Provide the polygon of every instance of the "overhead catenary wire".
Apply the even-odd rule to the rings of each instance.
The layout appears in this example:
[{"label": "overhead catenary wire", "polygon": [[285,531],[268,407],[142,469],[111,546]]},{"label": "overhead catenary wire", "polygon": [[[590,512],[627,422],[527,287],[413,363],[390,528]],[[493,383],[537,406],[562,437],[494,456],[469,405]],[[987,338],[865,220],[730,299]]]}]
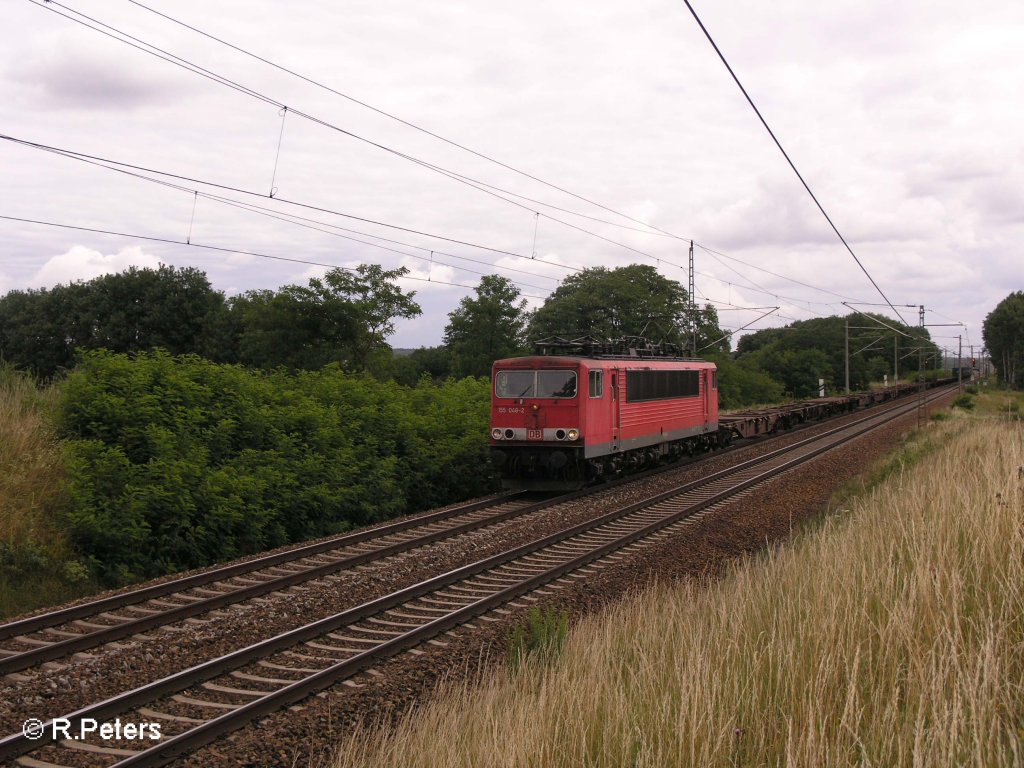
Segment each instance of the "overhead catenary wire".
[{"label": "overhead catenary wire", "polygon": [[[281,102],[258,92],[254,89],[241,85],[192,63],[133,37],[124,32],[92,18],[54,0],[46,0],[45,5],[37,0],[29,0],[35,4],[56,12],[63,17],[81,24],[91,29],[135,48],[141,51],[157,57],[225,86],[230,87],[246,95],[257,98],[285,110],[291,109]],[[570,223],[544,213],[538,212],[507,198],[502,194],[496,194],[492,190],[499,190],[505,194],[529,200],[548,207],[588,218],[593,218],[581,213],[523,196],[518,194],[457,173],[411,156],[358,135],[315,117],[296,110],[290,111],[313,122],[335,130],[429,169],[443,174],[453,179],[485,192],[491,190],[491,194],[507,202],[521,207],[534,213],[538,216],[543,215],[555,222],[579,231],[653,260],[659,263],[663,261],[667,264],[682,269],[681,265],[676,264],[669,260],[646,252]],[[679,239],[685,239],[649,224],[620,213],[574,193],[535,177],[531,177],[540,182],[616,214],[649,228],[654,231],[647,234],[658,233]],[[55,11],[51,5],[56,5],[76,15],[107,28],[117,34],[112,34],[66,14]],[[798,303],[812,304],[804,300],[781,296],[776,292],[765,289],[757,289],[756,287],[751,290],[760,290],[767,295],[774,296]],[[519,258],[526,258],[521,255],[495,249],[487,249]],[[449,238],[440,238],[450,241],[474,247],[478,246]],[[384,226],[390,226],[383,223],[357,217],[351,217]],[[602,219],[593,219],[601,222],[618,226],[622,225]],[[568,268],[564,265],[554,262],[545,262],[561,268]],[[813,290],[826,290],[814,287],[803,283]],[[707,275],[712,278],[718,280],[714,275]],[[314,209],[321,210],[314,206],[308,206]],[[130,41],[135,40],[140,46]],[[416,233],[430,236],[425,233]],[[509,166],[513,170],[520,171]],[[700,245],[706,250],[706,246]],[[405,231],[416,231],[406,229]],[[476,151],[466,149],[471,152]]]},{"label": "overhead catenary wire", "polygon": [[[137,0],[127,0],[136,6],[274,68],[397,122],[456,148],[562,193],[633,222],[647,228],[646,230],[634,230],[667,237],[687,239],[664,231],[648,223],[633,217],[518,168],[512,165],[455,141],[350,95],[342,92],[311,77],[293,70],[169,15],[148,6]],[[600,219],[584,216],[593,220],[630,229],[634,228]],[[564,212],[573,212],[551,206]]]},{"label": "overhead catenary wire", "polygon": [[[324,213],[412,234],[512,257],[530,260],[527,256],[516,252],[402,226],[342,212],[337,210],[292,200],[278,196],[273,198],[264,193],[171,172],[110,159],[98,156],[29,141],[6,135],[0,133],[0,140],[3,140],[109,168],[116,171],[127,172],[122,169],[154,174],[172,179],[263,199],[272,199],[276,202],[308,210]],[[581,271],[571,266],[540,259],[533,260],[571,271]],[[156,180],[160,183],[173,188],[188,189],[165,181]]]},{"label": "overhead catenary wire", "polygon": [[[784,300],[796,303],[812,303],[793,297],[787,296],[760,286],[747,278],[727,264],[722,263],[722,266],[732,271],[747,283],[738,285],[737,287],[763,294],[774,298],[777,300]],[[727,285],[737,285],[729,281],[724,280],[712,274],[697,270],[696,273]],[[812,309],[808,306],[808,311],[821,317],[826,315],[816,310]],[[823,304],[818,302],[812,302],[816,304]]]},{"label": "overhead catenary wire", "polygon": [[[838,298],[862,304],[867,303],[824,288],[818,287],[810,284],[737,258],[695,242],[696,246],[710,255],[737,262],[748,267],[813,290],[832,295]],[[801,300],[806,303],[822,304],[826,306],[834,306],[834,302],[809,302]],[[889,306],[887,303],[879,306]]]},{"label": "overhead catenary wire", "polygon": [[[697,291],[697,295],[705,302],[730,308],[736,310],[758,310],[765,309],[768,307],[752,307],[740,305],[733,303],[709,298],[699,291]],[[800,320],[775,311],[774,316],[794,322],[800,322]]]},{"label": "overhead catenary wire", "polygon": [[772,307],[749,323],[734,330],[729,331],[719,338],[695,351],[700,352],[714,346],[741,331],[746,329],[755,323],[771,314],[779,309],[779,307]]},{"label": "overhead catenary wire", "polygon": [[[227,198],[200,192],[186,187],[145,176],[141,174],[114,168],[108,168],[143,180],[155,183],[188,193],[193,195],[193,206],[185,245],[192,245],[191,238],[195,215],[196,203],[200,197],[260,215],[362,244],[409,257],[427,261],[427,257],[422,256],[372,242],[330,231],[324,227],[352,232],[356,231],[302,217],[298,217],[291,214],[280,214],[271,210],[240,201],[235,201]],[[490,274],[443,262],[434,260],[433,253],[444,253],[423,247],[392,240],[367,233],[358,233],[368,237],[380,239],[407,247],[422,250],[430,250],[430,263],[479,275]],[[444,254],[451,257],[489,266],[498,271],[510,271],[521,272],[535,276],[545,277],[536,273],[527,272],[453,254]],[[518,286],[533,288],[546,291],[547,288],[533,284],[511,279],[508,281]],[[539,296],[528,295],[533,298],[544,298]],[[295,221],[291,219],[303,219],[303,221]],[[63,228],[76,228],[68,226]]]},{"label": "overhead catenary wire", "polygon": [[[495,191],[499,190],[507,194],[515,194],[413,156],[350,131],[321,118],[287,105],[279,100],[225,77],[74,9],[56,0],[27,0],[32,4],[141,51],[219,84],[282,109],[286,108],[292,114],[410,162],[533,213],[539,212]],[[680,269],[684,268],[666,259],[657,257],[594,232],[541,212],[548,219],[588,235],[654,260],[659,260]],[[56,8],[63,9],[69,13],[63,13]]]},{"label": "overhead catenary wire", "polygon": [[896,333],[908,338],[912,338],[911,334],[888,324],[878,318],[861,311],[852,306],[846,302],[842,304],[854,312]]},{"label": "overhead catenary wire", "polygon": [[863,264],[817,198],[750,96],[696,12],[689,0],[683,0],[688,9],[700,28],[762,124],[817,207],[846,249],[879,294],[886,302],[900,320],[906,325],[906,321],[895,307]]},{"label": "overhead catenary wire", "polygon": [[[429,251],[429,257],[394,248],[333,231],[324,227],[333,228],[328,224],[319,227],[315,224],[292,220],[288,214],[279,215],[271,212],[251,210],[246,203],[238,203],[220,199],[223,204],[263,216],[286,222],[290,224],[340,238],[427,262],[431,265],[444,266],[479,275],[491,274],[436,260],[433,256],[437,251]],[[548,288],[516,280],[509,280],[516,285],[543,290]]]},{"label": "overhead catenary wire", "polygon": [[[271,198],[267,194],[149,167],[84,153],[67,148],[42,144],[0,133],[0,139],[31,148],[46,151],[71,159],[77,160],[191,193],[193,189],[139,174],[134,171],[148,173],[264,199],[272,199],[276,202],[338,216],[397,230],[489,251],[521,259],[527,259],[574,272],[582,270],[565,264],[453,238],[349,214],[335,210],[278,197]],[[490,263],[403,242],[322,222],[315,223],[422,250],[431,250],[449,257],[489,265]],[[249,207],[264,211],[273,218],[281,217],[269,213],[270,209],[200,191],[199,196],[231,205]],[[556,279],[549,276],[526,270],[494,264],[494,269],[512,271],[548,279]],[[743,287],[771,296],[796,301],[801,301],[752,285]],[[719,282],[728,283],[715,275],[697,270],[698,274]],[[289,217],[310,221],[316,221],[292,214],[282,214]],[[786,319],[796,319],[781,315],[777,315]]]},{"label": "overhead catenary wire", "polygon": [[[493,263],[389,238],[348,228],[322,221],[289,213],[280,213],[266,207],[207,193],[198,193],[202,197],[254,213],[296,224],[301,226],[300,222],[326,227],[333,230],[352,233],[408,248],[429,252],[430,256],[437,255],[487,266],[495,270],[518,273],[557,281],[557,278],[530,271]],[[461,269],[463,268],[434,261],[437,264]],[[366,243],[375,247],[382,247],[375,243]],[[543,290],[549,290],[540,286],[531,286]],[[411,254],[407,254],[419,258],[424,258]],[[516,283],[523,285],[530,285],[526,283]]]},{"label": "overhead catenary wire", "polygon": [[[433,254],[438,253],[455,259],[488,266],[495,270],[522,273],[537,277],[548,277],[537,273],[449,253],[364,232],[293,214],[280,212],[261,206],[221,196],[203,192],[142,174],[111,167],[89,160],[82,161],[137,178],[188,193],[195,197],[186,245],[190,242],[195,212],[195,202],[200,197],[252,213],[348,240],[413,258],[428,260],[422,256],[328,230],[339,230],[418,250],[427,251],[431,254],[430,262],[479,275],[488,274],[434,260]],[[548,288],[519,281],[510,281],[517,285],[544,290]],[[62,150],[55,150],[56,154],[74,159],[82,159],[68,154]]]},{"label": "overhead catenary wire", "polygon": [[[233,43],[136,0],[127,0],[133,5],[271,67],[447,144],[548,187],[645,227],[638,229],[577,212],[493,186],[476,179],[476,183],[537,204],[594,221],[662,237],[669,237],[682,240],[693,239],[677,235],[635,218],[478,151],[341,91],[305,74],[300,73]],[[852,301],[856,299],[802,282],[745,262],[700,244],[694,243],[711,255],[730,259],[788,281]],[[790,301],[831,306],[824,302],[811,302],[780,295],[761,288],[763,293]]]},{"label": "overhead catenary wire", "polygon": [[[437,254],[456,259],[487,266],[498,272],[514,272],[552,280],[556,278],[538,273],[437,250],[356,230],[294,214],[280,212],[250,203],[204,192],[132,171],[106,165],[101,161],[78,156],[67,150],[39,145],[0,135],[0,139],[9,140],[22,145],[51,152],[60,156],[77,160],[106,169],[193,195],[193,212],[186,244],[190,244],[196,202],[200,197],[249,212],[387,251],[426,261],[426,257],[324,229],[339,230],[430,253],[430,263],[480,275],[490,274],[435,260],[432,255]],[[519,280],[509,280],[515,285],[546,291],[548,288]],[[544,260],[537,260],[577,272],[579,269]],[[161,174],[165,173],[154,170],[149,172]]]},{"label": "overhead catenary wire", "polygon": [[[588,216],[565,208],[524,196],[506,189],[496,186],[412,156],[353,133],[321,119],[292,108],[292,112],[313,122],[338,131],[346,135],[403,158],[456,181],[460,182],[503,201],[521,208],[533,214],[537,217],[543,216],[553,222],[564,226],[659,263],[663,262],[678,269],[683,269],[682,265],[677,264],[670,260],[618,241],[546,213],[539,212],[512,199],[508,196],[519,198],[574,215],[616,226],[623,226],[614,222]],[[233,88],[240,89],[249,94],[258,93],[253,89],[243,86],[162,49],[84,14],[54,0],[48,0],[48,2],[65,9],[95,24],[99,24],[108,29],[158,52],[158,57],[167,60],[168,55],[174,59],[187,69],[211,76],[216,81]],[[647,234],[659,234],[681,240],[688,239],[632,218],[563,189],[559,187],[537,179],[546,185],[617,214],[656,231]],[[278,66],[260,57],[256,56],[233,45],[208,34],[191,25],[186,24],[139,3],[134,3],[140,7],[163,17],[168,20],[215,40],[220,43],[258,59],[273,66]],[[757,289],[756,284],[752,284],[752,290],[759,290],[766,295],[794,302],[801,302],[802,300],[780,295],[776,292],[761,288]],[[279,68],[301,79],[307,80],[307,78],[284,68]],[[262,93],[263,98],[276,105],[281,103]],[[283,116],[287,113],[289,108],[281,104]],[[705,273],[701,273],[716,280],[715,276]],[[716,253],[705,247],[701,246],[710,253]],[[332,89],[326,88],[332,92],[344,96]],[[741,279],[750,281],[740,274]],[[145,48],[141,48],[144,52],[150,52]],[[30,0],[37,4],[39,0]],[[624,227],[627,229],[636,230],[630,227]],[[321,87],[320,83],[312,83]],[[271,197],[275,196],[272,189]],[[400,118],[394,118],[404,123]]]}]

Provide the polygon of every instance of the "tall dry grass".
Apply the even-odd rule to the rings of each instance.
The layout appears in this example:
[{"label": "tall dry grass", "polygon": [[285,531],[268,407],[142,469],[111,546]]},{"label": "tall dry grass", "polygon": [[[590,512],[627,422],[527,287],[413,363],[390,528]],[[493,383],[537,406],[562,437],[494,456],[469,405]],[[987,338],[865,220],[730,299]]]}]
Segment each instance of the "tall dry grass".
[{"label": "tall dry grass", "polygon": [[59,514],[66,497],[66,482],[62,449],[51,418],[59,394],[54,388],[38,389],[30,376],[0,364],[0,616],[6,616],[80,594],[87,580],[85,569],[73,558],[67,532],[61,529]]},{"label": "tall dry grass", "polygon": [[0,371],[0,541],[18,544],[53,540],[56,531],[48,513],[60,499],[64,478],[64,466],[59,441],[46,415],[54,397],[53,390],[39,390],[27,375],[4,366]]},{"label": "tall dry grass", "polygon": [[838,514],[784,547],[740,564],[721,582],[657,588],[578,625],[556,661],[523,665],[515,674],[500,670],[480,688],[450,691],[390,733],[367,731],[340,745],[336,766],[539,766],[1024,766],[1024,431],[1016,424],[956,418],[927,427],[939,449],[896,473]]}]

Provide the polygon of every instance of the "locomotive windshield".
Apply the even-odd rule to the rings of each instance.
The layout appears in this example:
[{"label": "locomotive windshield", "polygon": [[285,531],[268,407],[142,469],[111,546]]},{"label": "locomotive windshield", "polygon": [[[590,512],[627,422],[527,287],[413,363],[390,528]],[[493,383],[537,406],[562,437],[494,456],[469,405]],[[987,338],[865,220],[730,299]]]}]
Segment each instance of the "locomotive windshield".
[{"label": "locomotive windshield", "polygon": [[575,371],[569,370],[506,370],[497,372],[495,382],[495,392],[498,398],[572,398],[576,396],[577,388],[577,376]]}]

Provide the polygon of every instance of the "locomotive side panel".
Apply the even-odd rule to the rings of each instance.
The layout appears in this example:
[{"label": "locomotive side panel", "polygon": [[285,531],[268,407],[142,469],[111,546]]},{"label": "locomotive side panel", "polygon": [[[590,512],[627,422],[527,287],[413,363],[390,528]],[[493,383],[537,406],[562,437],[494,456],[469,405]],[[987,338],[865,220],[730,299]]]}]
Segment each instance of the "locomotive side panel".
[{"label": "locomotive side panel", "polygon": [[717,431],[718,413],[716,371],[714,364],[694,362],[681,363],[665,361],[642,365],[624,365],[610,370],[610,380],[615,381],[613,402],[607,410],[608,418],[612,421],[611,440],[602,440],[597,434],[589,433],[585,448],[587,458],[653,446]]}]

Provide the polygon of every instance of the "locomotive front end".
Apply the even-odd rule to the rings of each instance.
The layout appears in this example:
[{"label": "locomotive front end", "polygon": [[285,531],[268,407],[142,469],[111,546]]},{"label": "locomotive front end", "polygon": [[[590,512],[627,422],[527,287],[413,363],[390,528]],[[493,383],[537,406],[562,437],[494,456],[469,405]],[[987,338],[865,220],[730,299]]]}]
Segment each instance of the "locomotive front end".
[{"label": "locomotive front end", "polygon": [[492,370],[492,405],[490,439],[492,459],[501,474],[504,489],[563,490],[584,485],[583,428],[580,400],[581,375],[579,361],[542,356],[501,360],[495,363]]}]

